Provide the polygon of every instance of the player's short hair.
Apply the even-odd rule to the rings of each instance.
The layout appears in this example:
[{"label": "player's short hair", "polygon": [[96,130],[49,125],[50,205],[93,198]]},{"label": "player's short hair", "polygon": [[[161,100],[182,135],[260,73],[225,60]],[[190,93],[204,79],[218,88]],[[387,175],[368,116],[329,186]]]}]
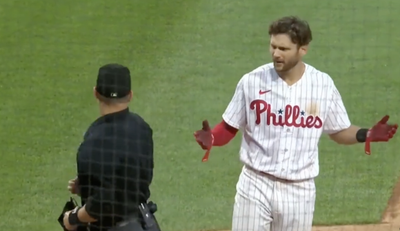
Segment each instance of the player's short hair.
[{"label": "player's short hair", "polygon": [[279,19],[271,23],[269,27],[269,35],[286,34],[290,37],[292,42],[300,47],[301,46],[308,45],[312,40],[312,33],[310,28],[308,22],[297,17],[293,16],[288,16]]}]

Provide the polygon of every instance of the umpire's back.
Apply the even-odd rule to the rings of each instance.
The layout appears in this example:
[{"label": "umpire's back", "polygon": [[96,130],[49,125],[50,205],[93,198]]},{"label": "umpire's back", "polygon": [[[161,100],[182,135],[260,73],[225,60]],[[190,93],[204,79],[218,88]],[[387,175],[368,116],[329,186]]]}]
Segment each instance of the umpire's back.
[{"label": "umpire's back", "polygon": [[99,102],[102,116],[91,125],[86,133],[77,155],[78,175],[82,201],[86,205],[86,209],[89,215],[98,221],[90,225],[90,231],[107,230],[128,217],[140,217],[138,209],[139,204],[146,203],[150,195],[149,187],[153,177],[153,147],[152,130],[148,124],[137,114],[130,112],[128,104],[132,96],[129,70],[121,65],[111,64],[101,67],[94,93]]}]

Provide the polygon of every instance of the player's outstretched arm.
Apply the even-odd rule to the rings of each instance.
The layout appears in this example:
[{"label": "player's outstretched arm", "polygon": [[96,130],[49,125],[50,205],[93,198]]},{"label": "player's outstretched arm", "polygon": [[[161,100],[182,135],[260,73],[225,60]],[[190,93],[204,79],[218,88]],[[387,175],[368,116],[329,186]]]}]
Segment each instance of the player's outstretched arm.
[{"label": "player's outstretched arm", "polygon": [[370,142],[387,142],[393,137],[397,130],[398,126],[397,124],[388,124],[389,116],[387,115],[382,118],[379,122],[370,128],[362,128],[352,125],[351,124],[348,116],[347,111],[343,103],[341,96],[339,92],[332,82],[332,90],[330,106],[328,116],[324,124],[324,132],[328,133],[330,137],[334,141],[339,144],[348,145],[359,143],[365,143],[365,154],[371,154],[370,149]]},{"label": "player's outstretched arm", "polygon": [[212,146],[222,146],[228,144],[235,136],[238,131],[239,130],[227,124],[224,120],[218,124],[212,129],[211,129],[207,120],[202,122],[202,129],[195,132],[194,136],[197,142],[202,148],[204,150],[208,150],[203,158],[203,162],[208,160],[208,157]]},{"label": "player's outstretched arm", "polygon": [[339,144],[348,145],[359,143],[365,143],[365,150],[366,154],[370,154],[370,142],[388,142],[395,134],[397,130],[398,126],[397,124],[388,124],[389,116],[385,115],[377,124],[370,128],[362,128],[352,125],[348,128],[336,133],[330,134],[330,138]]},{"label": "player's outstretched arm", "polygon": [[244,82],[247,80],[248,76],[246,73],[240,80],[237,85],[233,96],[225,111],[222,116],[223,120],[212,129],[210,127],[207,120],[203,121],[203,128],[199,130],[194,133],[196,140],[203,149],[207,151],[203,158],[203,162],[207,161],[210,151],[213,146],[222,146],[227,144],[233,139],[240,128],[243,128],[246,123],[246,104],[244,86]]},{"label": "player's outstretched arm", "polygon": [[348,128],[343,130],[336,133],[332,134],[329,135],[332,140],[339,144],[344,145],[351,145],[366,141],[364,137],[364,141],[359,140],[364,136],[363,134],[365,130],[357,126],[352,125]]}]

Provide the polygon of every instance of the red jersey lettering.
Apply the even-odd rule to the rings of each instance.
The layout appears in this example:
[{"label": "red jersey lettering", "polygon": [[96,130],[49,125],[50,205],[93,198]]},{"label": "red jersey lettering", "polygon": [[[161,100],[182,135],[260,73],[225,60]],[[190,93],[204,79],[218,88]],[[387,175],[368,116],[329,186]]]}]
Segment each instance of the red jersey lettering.
[{"label": "red jersey lettering", "polygon": [[255,122],[258,126],[261,122],[262,118],[265,118],[266,125],[283,126],[302,128],[313,128],[313,127],[318,129],[322,127],[323,123],[320,117],[311,115],[306,116],[304,112],[300,108],[299,106],[286,105],[284,111],[280,110],[281,113],[275,114],[277,113],[272,112],[271,105],[261,99],[257,99],[250,103],[250,109],[254,111],[256,115],[256,120]]}]

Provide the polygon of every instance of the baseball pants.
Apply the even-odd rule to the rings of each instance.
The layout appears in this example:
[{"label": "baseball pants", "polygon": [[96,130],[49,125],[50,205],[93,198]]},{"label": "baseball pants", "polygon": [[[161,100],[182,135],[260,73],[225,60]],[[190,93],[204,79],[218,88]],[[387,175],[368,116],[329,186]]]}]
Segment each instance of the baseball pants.
[{"label": "baseball pants", "polygon": [[244,166],[240,175],[236,188],[237,189],[233,212],[232,227],[232,231],[311,231],[316,194],[314,179],[299,181],[291,181],[279,179]]}]

